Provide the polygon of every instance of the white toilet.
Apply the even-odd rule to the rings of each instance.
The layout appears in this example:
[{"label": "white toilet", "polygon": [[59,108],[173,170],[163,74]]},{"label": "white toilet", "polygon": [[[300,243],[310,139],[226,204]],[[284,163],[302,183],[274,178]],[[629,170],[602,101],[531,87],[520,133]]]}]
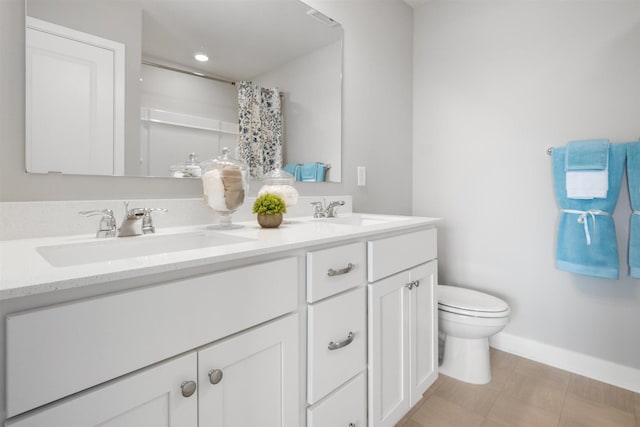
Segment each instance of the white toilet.
[{"label": "white toilet", "polygon": [[476,384],[485,384],[491,381],[491,374],[489,350],[489,337],[499,332],[508,324],[510,312],[508,304],[500,299],[484,293],[469,289],[452,286],[438,285],[438,314],[440,335],[444,337],[444,352],[439,370],[443,374],[465,382]]}]

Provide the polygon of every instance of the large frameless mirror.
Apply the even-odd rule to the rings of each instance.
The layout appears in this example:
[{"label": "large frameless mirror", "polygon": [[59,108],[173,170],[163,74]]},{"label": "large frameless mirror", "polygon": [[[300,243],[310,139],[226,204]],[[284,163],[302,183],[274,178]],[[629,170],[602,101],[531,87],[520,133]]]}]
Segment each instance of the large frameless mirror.
[{"label": "large frameless mirror", "polygon": [[341,182],[341,103],[342,29],[337,22],[297,0],[26,0],[26,145],[27,171],[33,173],[146,176],[185,176],[190,163],[216,157],[224,147],[240,152],[239,89],[249,82],[262,90],[277,90],[282,124],[280,167],[322,165],[325,181]]}]

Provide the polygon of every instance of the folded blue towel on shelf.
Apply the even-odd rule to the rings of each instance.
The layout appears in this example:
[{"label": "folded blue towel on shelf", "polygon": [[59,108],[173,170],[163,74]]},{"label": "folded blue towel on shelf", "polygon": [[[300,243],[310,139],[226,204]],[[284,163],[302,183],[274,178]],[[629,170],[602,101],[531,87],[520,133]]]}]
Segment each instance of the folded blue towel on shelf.
[{"label": "folded blue towel on shelf", "polygon": [[627,143],[627,174],[628,186],[631,204],[633,211],[630,221],[629,240],[629,252],[628,256],[629,272],[630,276],[636,278],[640,278],[640,142]]},{"label": "folded blue towel on shelf", "polygon": [[314,182],[323,182],[325,179],[326,165],[322,163],[318,162],[303,163],[300,168],[301,172],[301,181]]},{"label": "folded blue towel on shelf", "polygon": [[594,171],[603,170],[607,167],[609,151],[609,141],[606,139],[595,139],[593,140],[571,141],[566,145],[565,164],[565,171]]},{"label": "folded blue towel on shelf", "polygon": [[290,174],[293,175],[296,181],[301,181],[301,173],[300,166],[302,165],[295,163],[288,163],[290,164],[285,165],[283,169]]},{"label": "folded blue towel on shelf", "polygon": [[615,279],[619,278],[619,266],[615,228],[612,216],[619,194],[624,168],[627,148],[626,144],[610,144],[608,151],[608,192],[606,198],[590,199],[572,199],[567,196],[566,181],[566,146],[552,149],[552,159],[553,179],[556,201],[561,209],[556,248],[556,266],[560,270],[603,278]]}]

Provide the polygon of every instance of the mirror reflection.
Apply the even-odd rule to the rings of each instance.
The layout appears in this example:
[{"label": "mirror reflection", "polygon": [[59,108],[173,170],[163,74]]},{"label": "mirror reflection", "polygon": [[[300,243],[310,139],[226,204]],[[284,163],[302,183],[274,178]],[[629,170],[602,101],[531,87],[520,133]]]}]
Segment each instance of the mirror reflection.
[{"label": "mirror reflection", "polygon": [[[193,176],[197,162],[216,157],[224,146],[239,154],[253,153],[259,176],[271,167],[284,167],[305,181],[340,181],[342,29],[335,21],[297,0],[126,0],[28,0],[26,26],[27,172],[48,173],[149,176]],[[244,142],[239,133],[239,96],[246,85],[279,94],[281,128],[279,158],[272,158],[273,143]],[[262,136],[271,118],[248,131],[254,136]],[[249,120],[256,123],[257,113]]]}]

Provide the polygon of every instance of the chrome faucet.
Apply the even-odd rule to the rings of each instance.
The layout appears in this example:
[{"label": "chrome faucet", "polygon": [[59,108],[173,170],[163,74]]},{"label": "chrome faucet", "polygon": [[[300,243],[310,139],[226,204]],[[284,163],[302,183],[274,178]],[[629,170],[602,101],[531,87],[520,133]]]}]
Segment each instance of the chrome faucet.
[{"label": "chrome faucet", "polygon": [[[167,209],[151,208],[136,208],[128,209],[128,202],[124,202],[125,206],[125,216],[120,226],[118,236],[121,237],[132,236],[146,234],[155,233],[155,228],[153,224],[151,213],[154,212],[167,212]],[[136,227],[138,223],[141,223],[140,227]]]},{"label": "chrome faucet", "polygon": [[331,201],[325,206],[326,202],[323,198],[323,201],[313,202],[311,204],[314,208],[314,218],[334,218],[336,215],[337,208],[344,205],[346,203],[343,201]]},{"label": "chrome faucet", "polygon": [[102,215],[99,225],[99,229],[96,233],[96,238],[115,237],[117,232],[116,221],[112,209],[104,209],[100,210],[80,211],[79,214],[86,217],[98,215]]}]

